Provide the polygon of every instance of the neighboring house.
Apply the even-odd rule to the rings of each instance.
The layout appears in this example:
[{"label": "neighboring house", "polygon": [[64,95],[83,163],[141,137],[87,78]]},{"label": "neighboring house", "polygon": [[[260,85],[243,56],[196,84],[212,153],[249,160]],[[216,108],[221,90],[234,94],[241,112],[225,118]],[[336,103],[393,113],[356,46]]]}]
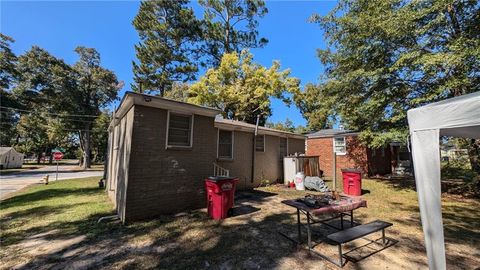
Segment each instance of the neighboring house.
[{"label": "neighboring house", "polygon": [[359,133],[351,130],[331,129],[326,129],[307,135],[306,151],[306,155],[319,156],[319,165],[321,170],[323,170],[325,175],[331,177],[333,174],[333,151],[336,150],[336,169],[337,175],[341,174],[341,169],[346,168],[357,168],[362,170],[365,175],[383,175],[395,173],[403,174],[409,170],[410,163],[409,154],[401,144],[397,143],[392,143],[387,146],[376,149],[371,149],[365,146],[360,142],[358,137]]},{"label": "neighboring house", "polygon": [[463,158],[468,158],[468,150],[466,149],[458,149],[454,146],[443,146],[441,149],[441,156],[443,160],[455,160]]},{"label": "neighboring house", "polygon": [[21,168],[23,164],[24,160],[24,154],[20,153],[19,153],[12,147],[0,147],[0,168],[2,169]]},{"label": "neighboring house", "polygon": [[204,179],[212,175],[227,175],[239,177],[239,188],[244,189],[258,186],[262,180],[267,179],[272,182],[282,178],[282,165],[281,160],[285,155],[304,151],[305,137],[297,134],[259,127],[257,137],[254,136],[255,126],[241,122],[215,118],[220,114],[219,110],[137,93],[127,92],[123,98],[109,128],[109,160],[107,166],[107,185],[108,195],[112,200],[122,221],[136,220],[189,209],[204,207],[206,203]]}]

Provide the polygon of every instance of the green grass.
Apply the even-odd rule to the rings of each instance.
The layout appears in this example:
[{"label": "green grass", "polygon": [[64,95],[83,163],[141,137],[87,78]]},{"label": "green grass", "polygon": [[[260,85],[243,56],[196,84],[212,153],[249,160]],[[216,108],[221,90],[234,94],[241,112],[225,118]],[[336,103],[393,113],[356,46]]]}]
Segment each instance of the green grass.
[{"label": "green grass", "polygon": [[[167,215],[148,221],[139,221],[125,226],[118,222],[96,223],[99,217],[114,214],[105,190],[98,189],[98,177],[85,179],[69,180],[54,182],[49,185],[35,185],[0,203],[0,224],[1,234],[0,269],[12,268],[22,262],[26,268],[50,267],[65,268],[72,267],[73,263],[90,263],[88,268],[139,269],[156,268],[183,269],[208,268],[206,264],[218,269],[222,264],[233,269],[246,268],[258,268],[309,269],[336,269],[328,264],[323,268],[323,261],[300,252],[278,234],[278,230],[285,228],[291,232],[296,232],[294,211],[279,202],[284,199],[302,197],[311,191],[299,191],[273,186],[259,188],[256,193],[248,193],[235,204],[246,209],[246,213],[223,221],[215,221],[208,218],[203,210],[194,210],[178,216]],[[356,212],[356,220],[364,223],[378,218],[395,224],[387,233],[399,240],[399,244],[357,265],[351,264],[344,269],[368,269],[375,266],[396,269],[425,267],[426,261],[414,182],[407,180],[376,180],[364,179],[363,184],[364,196],[369,206]],[[471,255],[473,250],[480,245],[480,201],[449,196],[444,196],[442,200],[448,265],[462,268],[480,264],[480,260]],[[85,236],[81,241],[49,254],[32,253],[21,244],[41,234],[54,231],[45,238],[53,245],[78,236]],[[79,252],[75,255],[67,255],[74,250]]]},{"label": "green grass", "polygon": [[7,175],[11,174],[16,173],[27,171],[40,168],[46,166],[41,164],[40,165],[28,164],[23,164],[22,168],[4,169],[0,170],[0,175]]},{"label": "green grass", "polygon": [[112,214],[112,206],[105,195],[105,191],[98,188],[98,177],[52,182],[48,185],[34,185],[10,198],[5,200],[0,203],[0,219],[2,246],[6,246],[17,243],[23,239],[31,235],[59,228],[61,236],[80,233],[95,234],[96,230],[95,222],[99,217]]}]

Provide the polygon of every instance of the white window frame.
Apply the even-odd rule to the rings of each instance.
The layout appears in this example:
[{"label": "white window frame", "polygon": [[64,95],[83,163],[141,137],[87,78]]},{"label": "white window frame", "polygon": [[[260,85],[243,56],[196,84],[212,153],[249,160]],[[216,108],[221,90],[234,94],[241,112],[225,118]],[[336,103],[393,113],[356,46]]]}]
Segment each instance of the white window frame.
[{"label": "white window frame", "polygon": [[[264,137],[267,137],[263,134],[259,135],[261,134],[257,134],[255,138],[255,152],[264,152],[262,153],[266,152],[266,138]],[[257,150],[257,146],[256,141],[258,136],[263,136],[263,151]]]},{"label": "white window frame", "polygon": [[[232,130],[221,129],[217,129],[217,159],[222,160],[233,160],[234,158],[234,131]],[[232,139],[231,148],[231,157],[220,157],[219,154],[219,137],[220,131],[232,132],[231,133],[231,141]]]},{"label": "white window frame", "polygon": [[[187,114],[179,112],[169,110],[168,112],[167,110],[167,116],[166,135],[166,139],[165,146],[166,144],[166,149],[173,149],[177,148],[184,149],[191,149],[193,146],[193,139],[194,119],[194,114]],[[188,146],[176,145],[169,145],[168,142],[169,134],[170,118],[170,114],[180,115],[183,116],[190,117],[191,121],[190,122],[190,141],[189,139],[190,144]]]},{"label": "white window frame", "polygon": [[[338,155],[346,155],[347,151],[346,137],[344,136],[342,137],[334,137],[332,138],[333,142],[333,151],[337,153],[335,154]],[[336,139],[340,139],[338,138],[343,138],[345,151],[343,152],[336,152],[336,143]]]}]

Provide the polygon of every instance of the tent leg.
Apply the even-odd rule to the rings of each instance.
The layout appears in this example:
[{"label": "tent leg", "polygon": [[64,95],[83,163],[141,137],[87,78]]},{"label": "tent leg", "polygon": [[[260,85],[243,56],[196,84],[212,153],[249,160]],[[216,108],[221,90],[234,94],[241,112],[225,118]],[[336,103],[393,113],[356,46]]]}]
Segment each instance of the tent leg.
[{"label": "tent leg", "polygon": [[439,129],[435,130],[429,130],[415,131],[411,133],[413,161],[414,161],[415,178],[419,202],[419,204],[426,249],[429,262],[429,269],[435,269],[442,270],[446,269],[444,237],[441,207],[440,159],[439,142]]}]

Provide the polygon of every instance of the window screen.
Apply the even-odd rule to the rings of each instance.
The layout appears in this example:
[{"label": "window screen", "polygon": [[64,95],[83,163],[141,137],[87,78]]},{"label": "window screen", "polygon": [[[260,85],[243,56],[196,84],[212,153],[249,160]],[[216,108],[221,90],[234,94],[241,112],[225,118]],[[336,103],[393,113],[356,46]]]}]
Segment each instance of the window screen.
[{"label": "window screen", "polygon": [[334,138],[334,151],[338,154],[345,154],[346,152],[346,148],[345,137],[336,137],[338,138]]},{"label": "window screen", "polygon": [[169,119],[168,130],[168,146],[174,146],[191,147],[191,126],[192,117],[190,116],[176,114],[170,113]]},{"label": "window screen", "polygon": [[257,135],[256,138],[256,151],[260,152],[264,152],[265,150],[265,136],[263,135]]},{"label": "window screen", "polygon": [[218,158],[234,159],[233,158],[233,132],[231,131],[219,130],[218,147]]}]

